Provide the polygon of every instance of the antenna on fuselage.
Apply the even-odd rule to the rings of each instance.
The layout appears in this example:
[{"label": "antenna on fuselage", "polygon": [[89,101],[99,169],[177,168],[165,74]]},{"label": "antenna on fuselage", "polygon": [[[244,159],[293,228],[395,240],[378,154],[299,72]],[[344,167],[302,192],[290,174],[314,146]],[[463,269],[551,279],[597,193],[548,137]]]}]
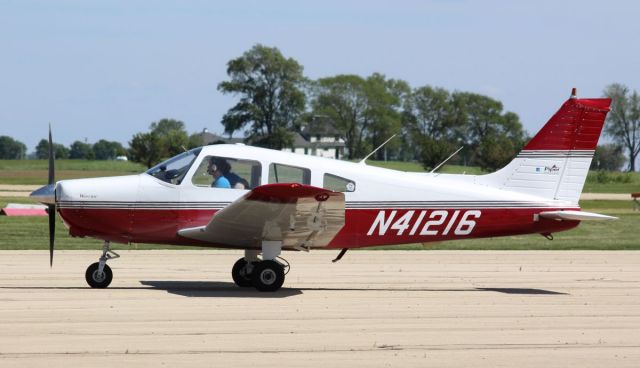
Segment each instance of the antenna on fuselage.
[{"label": "antenna on fuselage", "polygon": [[365,161],[374,154],[391,140],[397,135],[397,133],[393,135],[379,146],[365,157],[360,161],[357,163],[366,165],[366,163]]},{"label": "antenna on fuselage", "polygon": [[462,146],[452,154],[442,162],[438,165],[431,171],[430,170],[430,174],[433,173],[447,162],[459,152],[465,146]]}]

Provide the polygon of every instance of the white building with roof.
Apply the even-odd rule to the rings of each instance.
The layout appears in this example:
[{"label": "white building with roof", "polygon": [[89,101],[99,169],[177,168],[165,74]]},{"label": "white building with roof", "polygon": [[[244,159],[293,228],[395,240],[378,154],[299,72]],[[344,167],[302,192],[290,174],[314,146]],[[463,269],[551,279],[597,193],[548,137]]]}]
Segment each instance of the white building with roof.
[{"label": "white building with roof", "polygon": [[315,115],[311,121],[305,124],[300,132],[295,132],[293,146],[289,148],[283,148],[282,151],[297,153],[328,158],[341,159],[345,156],[345,141],[341,133],[336,129],[332,120],[325,116],[321,116]]}]

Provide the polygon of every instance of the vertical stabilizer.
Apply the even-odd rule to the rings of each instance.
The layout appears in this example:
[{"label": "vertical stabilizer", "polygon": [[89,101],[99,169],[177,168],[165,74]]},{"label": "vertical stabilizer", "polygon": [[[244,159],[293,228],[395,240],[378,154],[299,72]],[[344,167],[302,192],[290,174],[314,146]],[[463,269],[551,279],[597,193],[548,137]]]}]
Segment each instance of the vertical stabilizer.
[{"label": "vertical stabilizer", "polygon": [[502,189],[535,195],[549,199],[569,201],[577,204],[584,185],[595,150],[611,103],[611,99],[576,99],[574,88],[571,96],[524,148],[513,161],[497,172],[479,177],[479,183]]}]

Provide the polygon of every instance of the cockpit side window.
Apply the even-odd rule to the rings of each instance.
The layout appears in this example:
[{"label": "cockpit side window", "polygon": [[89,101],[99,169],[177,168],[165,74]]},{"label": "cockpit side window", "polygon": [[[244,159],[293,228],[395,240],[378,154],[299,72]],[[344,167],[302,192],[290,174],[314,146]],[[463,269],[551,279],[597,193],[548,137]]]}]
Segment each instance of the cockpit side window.
[{"label": "cockpit side window", "polygon": [[310,184],[311,177],[311,173],[310,169],[298,167],[280,164],[272,163],[269,167],[269,183],[291,183]]},{"label": "cockpit side window", "polygon": [[357,189],[354,181],[338,176],[326,173],[323,178],[323,188],[331,190],[337,192],[353,192]]},{"label": "cockpit side window", "polygon": [[233,189],[252,189],[260,185],[261,177],[261,164],[255,161],[216,156],[207,156],[201,161],[192,178],[192,183],[197,186],[204,187],[224,188]]},{"label": "cockpit side window", "polygon": [[177,185],[181,183],[189,169],[200,152],[202,148],[196,148],[173,157],[149,169],[146,173],[165,182]]}]

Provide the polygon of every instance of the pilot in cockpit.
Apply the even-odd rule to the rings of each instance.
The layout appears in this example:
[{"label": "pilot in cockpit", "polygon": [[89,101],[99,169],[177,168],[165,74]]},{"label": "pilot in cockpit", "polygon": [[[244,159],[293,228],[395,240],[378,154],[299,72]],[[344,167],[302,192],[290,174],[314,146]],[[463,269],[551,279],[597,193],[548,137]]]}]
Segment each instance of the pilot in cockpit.
[{"label": "pilot in cockpit", "polygon": [[208,171],[207,172],[215,178],[211,186],[217,188],[248,189],[249,186],[246,180],[231,171],[231,165],[223,158],[212,157],[209,161]]},{"label": "pilot in cockpit", "polygon": [[230,170],[230,165],[223,159],[212,157],[209,161],[208,168],[207,172],[212,175],[214,179],[211,186],[217,188],[231,188],[229,180],[225,177],[224,172]]}]

